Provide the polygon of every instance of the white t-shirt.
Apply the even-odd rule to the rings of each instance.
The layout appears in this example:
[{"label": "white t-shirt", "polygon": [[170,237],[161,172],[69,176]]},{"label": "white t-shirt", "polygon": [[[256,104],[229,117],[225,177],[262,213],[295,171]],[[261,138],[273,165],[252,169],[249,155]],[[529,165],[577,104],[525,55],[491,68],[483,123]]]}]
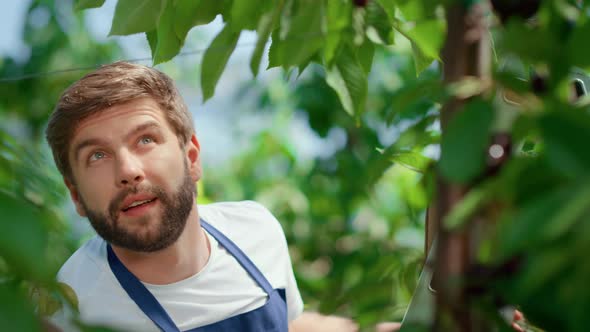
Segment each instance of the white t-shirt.
[{"label": "white t-shirt", "polygon": [[[213,323],[261,307],[267,301],[267,295],[229,252],[224,249],[213,236],[206,232],[211,245],[211,255],[206,265],[199,273],[184,280],[166,285],[144,284],[163,307],[181,331]],[[303,303],[295,281],[285,237],[280,225],[273,215],[260,204],[251,201],[218,203],[198,206],[200,217],[216,228],[238,246],[252,261],[275,289],[285,288],[286,292],[288,319],[293,321],[303,310]],[[110,269],[106,256],[106,242],[97,236],[85,244],[72,255],[60,270],[58,280],[69,285],[78,297],[80,316],[83,322],[129,331],[159,331],[156,326],[127,295]],[[64,312],[54,317],[54,321],[63,326]]]}]

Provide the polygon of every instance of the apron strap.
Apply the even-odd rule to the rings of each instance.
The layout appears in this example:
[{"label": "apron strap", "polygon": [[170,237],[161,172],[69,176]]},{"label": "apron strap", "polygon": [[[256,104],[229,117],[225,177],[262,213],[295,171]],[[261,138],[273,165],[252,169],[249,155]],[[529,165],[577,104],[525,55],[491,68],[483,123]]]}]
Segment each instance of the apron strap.
[{"label": "apron strap", "polygon": [[233,255],[240,264],[250,275],[267,294],[269,296],[274,291],[270,283],[262,273],[243,251],[232,241],[214,227],[201,218],[201,226],[207,231],[227,250]]},{"label": "apron strap", "polygon": [[149,318],[163,331],[170,332],[180,332],[180,331],[161,305],[153,295],[121,262],[115,254],[109,244],[107,244],[107,254],[108,262],[112,271],[122,287],[130,297],[146,315]]},{"label": "apron strap", "polygon": [[[180,331],[165,310],[153,295],[140,280],[127,269],[118,258],[112,249],[111,245],[107,243],[107,257],[110,268],[122,287],[128,295],[138,306],[150,320],[152,320],[160,330],[167,332],[180,332]],[[249,274],[266,293],[269,297],[274,290],[269,282],[255,265],[239,247],[222,233],[204,220],[201,218],[201,226],[213,236],[228,252],[234,256],[237,261]]]}]

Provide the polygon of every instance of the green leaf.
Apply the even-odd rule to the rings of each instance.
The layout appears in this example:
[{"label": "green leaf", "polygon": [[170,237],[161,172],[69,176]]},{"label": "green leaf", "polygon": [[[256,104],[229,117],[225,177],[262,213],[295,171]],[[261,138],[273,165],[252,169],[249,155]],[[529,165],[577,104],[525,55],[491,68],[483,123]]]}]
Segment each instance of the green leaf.
[{"label": "green leaf", "polygon": [[404,118],[423,115],[437,103],[441,103],[446,96],[442,83],[438,78],[434,79],[429,78],[409,82],[401,87],[393,93],[391,104],[391,111],[387,113],[385,119],[389,126],[396,118]]},{"label": "green leaf", "polygon": [[403,17],[407,21],[414,21],[425,18],[424,10],[421,1],[401,0],[397,0],[396,3]]},{"label": "green leaf", "polygon": [[[24,294],[14,285],[3,282],[0,285],[0,325],[3,331],[42,331],[40,323],[35,315],[32,307],[28,302]],[[25,240],[25,242],[30,240]]]},{"label": "green leaf", "polygon": [[[170,60],[179,53],[184,41],[179,39],[174,30],[174,14],[175,10],[171,2],[169,2],[161,16],[157,28],[157,44],[153,58],[154,65]],[[151,42],[149,47],[152,47]]]},{"label": "green leaf", "polygon": [[449,214],[444,218],[444,224],[447,229],[452,230],[462,226],[491,196],[492,185],[488,185],[486,186],[480,186],[469,191],[458,204],[454,206]]},{"label": "green leaf", "polygon": [[587,69],[590,67],[590,47],[588,44],[588,36],[590,36],[590,21],[586,20],[584,24],[575,28],[571,36],[568,40],[567,53],[571,58],[572,63],[574,66],[578,66]]},{"label": "green leaf", "polygon": [[399,138],[391,145],[384,150],[377,149],[377,152],[365,164],[367,179],[364,181],[368,189],[372,187],[392,164],[392,162],[398,161],[404,166],[416,171],[421,171],[427,174],[428,165],[431,161],[419,153],[424,146],[438,142],[437,138],[426,130],[435,120],[435,116],[427,116],[405,130],[401,134]]},{"label": "green leaf", "polygon": [[358,58],[359,62],[367,75],[368,75],[371,70],[374,56],[375,52],[375,48],[374,44],[366,40],[365,42],[356,48],[356,57]]},{"label": "green leaf", "polygon": [[[500,242],[501,253],[505,258],[527,248],[534,250],[554,241],[567,232],[571,231],[575,223],[587,217],[590,210],[590,184],[586,179],[556,190],[551,190],[523,205],[517,215],[510,219],[505,221],[504,228]],[[528,239],[522,242],[524,238]]]},{"label": "green leaf", "polygon": [[441,0],[424,0],[420,1],[408,0],[395,0],[395,3],[399,9],[405,21],[421,21],[435,17],[435,11],[437,6],[441,4]]},{"label": "green leaf", "polygon": [[116,7],[109,36],[116,35],[128,35],[143,32],[147,32],[155,29],[158,23],[160,16],[166,5],[166,0],[119,0]]},{"label": "green leaf", "polygon": [[394,32],[392,22],[384,8],[376,1],[370,1],[367,5],[366,10],[366,14],[367,36],[374,42],[382,44],[389,45],[394,43]]},{"label": "green leaf", "polygon": [[590,118],[587,113],[580,110],[571,110],[566,104],[560,109],[546,113],[539,121],[548,160],[552,167],[561,172],[570,176],[575,177],[581,174],[587,174],[590,167],[590,151],[588,148],[588,142],[590,142]]},{"label": "green leaf", "polygon": [[365,70],[356,57],[353,51],[348,47],[344,47],[335,60],[333,65],[327,68],[326,81],[337,93],[345,111],[351,115],[357,117],[364,112],[367,95],[368,85],[367,76]]},{"label": "green leaf", "polygon": [[390,22],[394,22],[395,18],[395,14],[396,4],[397,0],[377,0],[377,1],[385,11],[390,21]]},{"label": "green leaf", "polygon": [[492,124],[493,116],[492,106],[488,103],[479,99],[475,99],[464,106],[450,121],[446,129],[443,133],[441,145],[441,156],[439,168],[443,176],[449,180],[460,183],[466,183],[473,179],[480,174],[485,165],[486,148],[489,142],[489,132]]},{"label": "green leaf", "polygon": [[245,30],[253,30],[257,29],[258,23],[265,12],[269,11],[274,7],[282,7],[270,1],[262,0],[252,0],[250,1],[234,1],[231,10],[231,25],[236,31]]},{"label": "green leaf", "polygon": [[76,11],[80,11],[85,9],[98,8],[102,6],[104,4],[105,0],[75,0],[74,6],[74,10]]},{"label": "green leaf", "polygon": [[157,30],[151,30],[153,31],[146,32],[146,38],[150,47],[152,58],[153,59],[154,59],[156,54],[158,41],[158,35]]},{"label": "green leaf", "polygon": [[392,162],[397,163],[407,168],[416,172],[424,174],[433,162],[433,160],[427,157],[416,151],[403,151],[399,152],[394,152],[389,156]]},{"label": "green leaf", "polygon": [[176,0],[174,18],[174,30],[179,40],[183,41],[192,27],[209,23],[214,20],[217,15],[222,13],[226,1],[188,0]]},{"label": "green leaf", "polygon": [[520,60],[534,63],[539,62],[549,62],[558,52],[563,51],[553,46],[563,42],[560,40],[556,41],[552,32],[545,30],[547,29],[534,28],[518,20],[509,20],[504,32],[498,40],[497,44],[500,49],[508,50],[520,57]]},{"label": "green leaf", "polygon": [[268,12],[261,16],[258,24],[257,31],[258,38],[250,62],[250,68],[254,77],[258,73],[261,60],[265,46],[270,37],[272,31],[275,27],[279,18],[282,8],[283,7],[277,5],[272,12]]},{"label": "green leaf", "polygon": [[439,53],[444,41],[446,34],[446,26],[444,21],[440,20],[427,20],[429,21],[417,22],[414,27],[406,31],[406,34],[409,38],[423,53],[427,57],[435,59],[440,59]]},{"label": "green leaf", "polygon": [[2,217],[0,237],[0,251],[4,259],[21,274],[40,280],[48,280],[53,271],[49,271],[45,259],[45,251],[47,243],[47,232],[42,221],[43,217],[34,206],[25,202],[12,197],[0,190],[0,214]]},{"label": "green leaf", "polygon": [[203,57],[201,68],[201,82],[204,102],[214,95],[216,85],[232,53],[235,48],[240,35],[240,33],[233,30],[228,23],[226,24],[222,31],[218,34],[207,49]]},{"label": "green leaf", "polygon": [[350,1],[343,0],[327,1],[326,15],[327,29],[326,40],[323,51],[324,61],[326,65],[330,66],[342,39],[345,29],[350,26],[352,19],[352,5]]},{"label": "green leaf", "polygon": [[398,25],[394,26],[400,33],[410,40],[416,69],[416,75],[418,76],[424,70],[429,67],[434,60],[440,59],[439,53],[446,36],[446,26],[444,22],[440,20],[427,20],[411,25],[407,25],[411,27],[409,28]]},{"label": "green leaf", "polygon": [[435,58],[432,57],[428,57],[420,48],[415,42],[411,42],[411,45],[413,53],[414,65],[415,63],[416,76],[418,76],[426,69],[430,66],[435,59]]},{"label": "green leaf", "polygon": [[281,24],[280,33],[273,34],[269,57],[270,59],[269,68],[277,66],[281,66],[285,69],[305,63],[317,52],[320,50],[324,43],[326,32],[324,28],[324,2],[317,2],[313,0],[302,0],[297,3],[293,15],[287,18],[281,17]]}]

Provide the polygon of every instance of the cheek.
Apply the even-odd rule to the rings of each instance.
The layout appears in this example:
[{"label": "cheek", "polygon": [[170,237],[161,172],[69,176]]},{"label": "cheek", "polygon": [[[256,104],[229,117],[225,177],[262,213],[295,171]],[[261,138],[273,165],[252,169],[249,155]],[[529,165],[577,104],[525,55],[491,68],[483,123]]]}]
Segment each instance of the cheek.
[{"label": "cheek", "polygon": [[144,157],[143,163],[147,172],[153,176],[162,176],[166,177],[174,175],[180,171],[184,171],[184,164],[185,162],[184,157],[179,150],[168,147],[167,149],[160,149]]},{"label": "cheek", "polygon": [[103,174],[93,174],[91,175],[86,175],[83,181],[79,182],[78,190],[79,198],[84,200],[84,203],[90,208],[100,210],[104,209],[109,203],[112,198],[113,192],[111,184],[112,180]]}]

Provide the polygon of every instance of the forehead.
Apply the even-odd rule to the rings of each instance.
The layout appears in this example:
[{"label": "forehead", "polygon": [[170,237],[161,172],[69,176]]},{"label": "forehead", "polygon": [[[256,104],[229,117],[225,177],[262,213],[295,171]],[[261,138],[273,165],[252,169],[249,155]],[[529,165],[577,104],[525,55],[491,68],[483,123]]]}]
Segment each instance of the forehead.
[{"label": "forehead", "polygon": [[150,98],[142,98],[123,104],[115,105],[89,117],[80,122],[76,127],[73,133],[71,141],[73,143],[81,139],[98,134],[102,137],[113,137],[123,133],[133,127],[149,120],[158,124],[164,129],[172,130],[166,118],[164,113],[156,102]]}]

